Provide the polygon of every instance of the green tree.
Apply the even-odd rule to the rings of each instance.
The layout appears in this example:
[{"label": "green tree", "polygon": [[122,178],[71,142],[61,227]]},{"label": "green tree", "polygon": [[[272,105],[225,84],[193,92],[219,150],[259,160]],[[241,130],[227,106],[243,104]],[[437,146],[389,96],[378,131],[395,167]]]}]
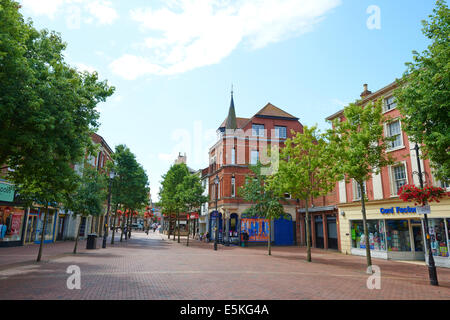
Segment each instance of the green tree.
[{"label": "green tree", "polygon": [[34,29],[31,22],[24,23],[23,18],[18,11],[18,3],[10,0],[0,0],[0,119],[0,163],[19,170],[25,170],[39,163],[41,159],[57,153],[59,158],[64,158],[70,163],[75,163],[85,155],[85,147],[91,145],[90,134],[98,125],[99,114],[94,108],[113,94],[114,88],[108,86],[106,81],[99,82],[97,73],[80,73],[65,63],[63,52],[66,46],[58,33],[45,30],[39,31]]},{"label": "green tree", "polygon": [[64,200],[64,207],[74,212],[74,215],[80,215],[80,221],[77,230],[76,238],[73,253],[76,254],[81,226],[83,217],[87,218],[88,216],[96,217],[100,216],[104,210],[104,205],[106,197],[106,188],[107,190],[106,176],[100,173],[94,168],[87,164],[83,171],[83,175],[79,179],[78,186],[73,194],[68,194]]},{"label": "green tree", "polygon": [[[45,30],[41,31],[34,29],[31,22],[25,23],[22,16],[18,11],[19,7],[17,2],[9,0],[0,0],[0,120],[0,164],[11,168],[8,178],[20,188],[22,196],[46,206],[46,218],[48,214],[48,204],[53,203],[55,207],[64,198],[64,194],[71,193],[76,187],[75,173],[69,164],[80,162],[87,150],[93,149],[90,135],[98,125],[99,113],[94,109],[98,104],[114,93],[114,88],[107,85],[106,81],[99,83],[97,73],[80,73],[66,64],[64,60],[63,52],[66,47],[59,34]],[[38,257],[40,262],[44,242],[41,241]],[[43,228],[45,233],[46,219]]]},{"label": "green tree", "polygon": [[304,200],[305,205],[307,251],[307,261],[311,263],[311,242],[310,240],[311,228],[309,213],[310,202],[313,198],[325,195],[334,189],[340,176],[336,166],[336,158],[330,147],[330,143],[325,139],[324,135],[319,132],[315,126],[310,128],[306,126],[303,129],[303,133],[299,132],[291,138],[285,141],[285,146],[281,149],[280,156],[280,160],[278,172],[271,179],[269,185],[279,195],[286,193],[290,194],[292,198]]},{"label": "green tree", "polygon": [[283,207],[280,202],[284,200],[284,198],[274,191],[270,186],[268,182],[270,176],[262,174],[262,169],[264,166],[259,162],[255,165],[250,165],[249,167],[252,172],[252,174],[246,176],[246,181],[244,185],[239,188],[239,193],[243,199],[252,203],[251,207],[244,211],[244,213],[253,216],[266,218],[269,222],[268,251],[268,255],[271,255],[271,244],[272,240],[271,236],[272,232],[272,220],[284,215]]},{"label": "green tree", "polygon": [[35,167],[33,171],[16,170],[8,174],[12,175],[18,190],[23,201],[29,205],[38,205],[44,207],[45,212],[43,226],[41,230],[41,236],[39,250],[37,258],[37,262],[41,262],[49,212],[49,207],[56,208],[64,201],[65,195],[73,192],[77,186],[77,176],[74,171],[67,162],[62,159],[48,157],[40,162],[40,167]]},{"label": "green tree", "polygon": [[[140,209],[148,204],[149,189],[148,184],[148,177],[144,169],[137,161],[135,155],[131,152],[129,148],[124,145],[120,145],[115,147],[115,152],[113,156],[113,163],[109,163],[107,166],[117,174],[113,181],[112,186],[112,193],[111,200],[116,211],[120,205],[122,207],[124,212],[128,212],[128,218],[122,220],[122,231],[120,241],[122,242],[124,235],[126,240],[131,237],[131,227],[133,215],[135,211]],[[126,225],[128,233],[124,232]]]},{"label": "green tree", "polygon": [[[177,185],[176,190],[176,194],[177,202],[181,203],[181,206],[185,208],[186,213],[189,215],[192,211],[196,209],[198,210],[204,202],[208,201],[207,197],[203,195],[204,189],[198,176],[190,174],[191,175],[184,176],[183,180],[181,184]],[[190,218],[188,221],[188,227],[187,246],[189,246],[189,228]]]},{"label": "green tree", "polygon": [[[185,208],[179,196],[177,187],[183,183],[185,177],[190,175],[188,168],[185,164],[181,163],[182,164],[176,164],[171,166],[167,173],[162,176],[161,186],[159,196],[160,194],[160,204],[163,212],[169,215],[169,227],[168,238],[170,239],[171,234],[170,234],[172,219],[172,217],[175,213],[176,217],[176,222],[178,225],[178,243],[180,243],[180,235],[179,220],[180,212],[185,209]],[[173,240],[175,240],[175,232],[173,236]]]},{"label": "green tree", "polygon": [[450,179],[450,132],[449,128],[450,120],[450,11],[445,1],[438,0],[429,21],[423,21],[423,33],[432,42],[421,55],[414,50],[413,62],[407,63],[407,70],[402,79],[398,81],[400,87],[395,92],[398,108],[407,120],[402,123],[402,127],[410,137],[412,141],[423,145],[422,150],[425,158],[429,158],[438,178],[444,181]]},{"label": "green tree", "polygon": [[391,156],[385,152],[393,138],[388,138],[383,136],[384,124],[388,119],[382,115],[382,102],[379,100],[364,107],[355,104],[351,104],[344,109],[344,115],[345,121],[340,121],[337,118],[333,123],[333,129],[328,130],[328,136],[332,144],[332,153],[337,156],[336,167],[340,169],[345,176],[347,182],[354,180],[357,184],[361,192],[362,215],[366,242],[366,253],[368,269],[370,274],[372,264],[371,260],[370,247],[368,243],[368,230],[367,226],[365,202],[366,202],[365,183],[373,174],[378,174],[383,167],[393,164],[394,162]]}]

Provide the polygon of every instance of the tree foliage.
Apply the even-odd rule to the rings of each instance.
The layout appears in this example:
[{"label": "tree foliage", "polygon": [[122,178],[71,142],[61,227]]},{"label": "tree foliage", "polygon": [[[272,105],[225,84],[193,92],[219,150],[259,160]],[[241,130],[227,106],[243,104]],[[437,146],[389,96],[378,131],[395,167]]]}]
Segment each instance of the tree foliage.
[{"label": "tree foliage", "polygon": [[[365,239],[369,239],[366,218],[365,199],[366,201],[364,183],[374,174],[378,174],[383,167],[393,164],[394,161],[390,154],[386,153],[388,146],[392,139],[384,136],[384,123],[390,122],[382,113],[382,102],[379,100],[363,107],[355,104],[351,104],[344,109],[344,122],[337,119],[333,122],[333,128],[328,131],[328,136],[331,142],[332,149],[331,150],[337,157],[335,166],[345,175],[347,182],[355,180],[361,191],[361,200]],[[370,246],[366,245],[367,264],[371,272],[371,265]]]},{"label": "tree foliage", "polygon": [[273,189],[269,187],[268,181],[270,176],[262,174],[262,169],[264,166],[259,162],[255,165],[250,165],[249,167],[253,173],[246,176],[246,181],[244,185],[239,188],[239,194],[243,199],[252,203],[251,207],[245,210],[244,213],[255,217],[262,217],[269,220],[268,254],[271,255],[271,241],[272,225],[271,220],[280,218],[284,213],[283,205],[280,202],[284,200],[283,196],[276,193]]},{"label": "tree foliage", "polygon": [[[46,217],[49,203],[60,203],[66,194],[71,194],[76,188],[76,176],[70,165],[80,161],[88,149],[93,150],[90,134],[98,127],[98,112],[94,109],[98,104],[114,93],[114,88],[108,86],[107,81],[99,82],[97,73],[79,73],[64,61],[63,51],[67,47],[58,33],[45,30],[37,31],[32,25],[31,21],[25,23],[19,11],[18,3],[11,0],[0,0],[0,164],[5,165],[12,169],[8,178],[18,186],[21,196],[47,207]],[[42,252],[42,240],[38,256],[38,262]],[[46,226],[46,219],[43,228],[44,235]]]},{"label": "tree foliage", "polygon": [[[208,201],[207,197],[203,195],[204,189],[198,176],[194,174],[190,174],[184,177],[182,183],[176,186],[177,193],[176,196],[177,200],[184,209],[184,210],[188,215],[195,210],[199,211],[202,204]],[[189,245],[189,234],[188,235],[187,240],[187,245]],[[190,218],[187,222],[190,223]],[[188,233],[189,233],[189,225],[188,226]]]},{"label": "tree foliage", "polygon": [[[137,161],[135,155],[131,152],[129,148],[124,145],[119,145],[115,147],[115,152],[112,157],[113,161],[114,162],[108,163],[108,169],[114,171],[116,175],[112,183],[111,202],[116,209],[120,205],[124,211],[132,213],[148,205],[149,201],[149,196],[148,177],[142,166]],[[131,224],[132,214],[128,214],[129,218],[127,222],[128,236],[129,237],[131,233]],[[125,221],[123,221],[122,230],[125,225]],[[122,231],[121,240],[124,234]]]},{"label": "tree foliage", "polygon": [[63,52],[66,46],[58,33],[46,30],[38,31],[32,26],[32,21],[25,23],[18,9],[18,3],[10,0],[1,0],[0,5],[0,119],[0,164],[5,164],[14,169],[24,171],[31,171],[39,167],[44,158],[48,157],[67,162],[67,165],[78,162],[85,154],[86,148],[92,146],[90,135],[98,126],[98,113],[94,108],[113,94],[115,88],[108,86],[107,81],[99,82],[97,73],[79,73],[65,62]]},{"label": "tree foliage", "polygon": [[[67,194],[64,200],[64,207],[72,211],[75,216],[78,215],[82,217],[86,217],[91,216],[96,217],[101,216],[104,211],[104,206],[106,198],[106,187],[107,189],[106,177],[104,174],[100,174],[97,170],[89,165],[86,165],[82,175],[79,179],[76,190],[72,193]],[[81,218],[77,231],[74,252],[76,254],[81,224]]]},{"label": "tree foliage", "polygon": [[402,79],[398,81],[400,86],[395,95],[399,109],[407,120],[402,123],[402,128],[408,133],[412,141],[423,145],[423,155],[431,160],[431,164],[436,169],[435,175],[442,180],[450,179],[450,132],[449,128],[450,120],[450,11],[445,1],[440,0],[436,2],[436,8],[433,10],[434,14],[429,16],[429,21],[423,21],[423,33],[431,42],[427,50],[420,54],[414,51],[413,62],[407,63],[407,70]]},{"label": "tree foliage", "polygon": [[311,261],[311,254],[309,212],[309,202],[312,198],[328,194],[332,190],[333,190],[340,175],[340,171],[336,165],[336,154],[324,137],[314,126],[310,128],[306,126],[303,129],[303,133],[299,132],[291,138],[286,140],[284,148],[281,149],[279,167],[278,171],[271,179],[269,184],[271,189],[276,191],[280,196],[287,192],[295,199],[301,199],[306,202],[307,261]]},{"label": "tree foliage", "polygon": [[[185,206],[182,201],[181,195],[179,193],[180,189],[177,187],[182,184],[185,178],[190,175],[188,167],[183,163],[180,164],[175,164],[171,166],[167,173],[162,176],[161,188],[159,193],[160,197],[160,203],[163,213],[169,215],[169,223],[172,221],[172,215],[176,215],[176,219],[179,226],[179,213],[185,210]],[[178,227],[178,242],[180,242],[180,231]],[[169,230],[168,236],[170,239],[170,232],[171,228],[169,224]],[[175,240],[175,233],[174,238]]]}]

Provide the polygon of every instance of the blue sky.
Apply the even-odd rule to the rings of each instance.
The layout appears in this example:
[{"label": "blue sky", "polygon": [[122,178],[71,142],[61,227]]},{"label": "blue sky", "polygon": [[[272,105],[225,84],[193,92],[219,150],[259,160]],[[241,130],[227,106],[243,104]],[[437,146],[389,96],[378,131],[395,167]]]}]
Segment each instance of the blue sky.
[{"label": "blue sky", "polygon": [[[186,152],[189,166],[195,170],[208,166],[208,149],[215,141],[215,131],[227,115],[232,82],[234,86],[236,112],[238,117],[250,117],[269,102],[298,117],[304,126],[317,124],[322,129],[328,128],[325,118],[359,97],[365,82],[373,92],[392,82],[405,71],[404,63],[411,60],[411,50],[423,51],[428,44],[421,32],[421,20],[426,19],[434,7],[435,0],[270,0],[238,1],[174,0],[159,1],[131,0],[126,1],[88,0],[21,0],[23,15],[32,18],[36,27],[59,31],[67,43],[66,60],[81,70],[98,71],[101,79],[106,79],[117,88],[115,95],[99,106],[101,127],[98,132],[112,147],[126,143],[149,174],[153,200],[157,200],[160,179],[173,162],[178,152]],[[372,6],[379,8],[380,28],[368,28],[367,21],[376,12],[367,10]]]}]

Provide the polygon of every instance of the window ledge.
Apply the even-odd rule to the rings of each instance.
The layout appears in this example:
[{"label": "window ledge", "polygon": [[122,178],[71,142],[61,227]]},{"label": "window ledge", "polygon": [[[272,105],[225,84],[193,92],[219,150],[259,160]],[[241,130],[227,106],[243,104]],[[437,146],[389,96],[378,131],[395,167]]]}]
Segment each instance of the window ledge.
[{"label": "window ledge", "polygon": [[385,110],[383,107],[383,112],[382,113],[384,114],[397,109],[395,106],[394,108],[392,108],[388,110]]},{"label": "window ledge", "polygon": [[405,149],[405,146],[403,145],[401,146],[399,146],[391,149],[387,149],[386,152],[387,153],[388,153],[400,150]]}]

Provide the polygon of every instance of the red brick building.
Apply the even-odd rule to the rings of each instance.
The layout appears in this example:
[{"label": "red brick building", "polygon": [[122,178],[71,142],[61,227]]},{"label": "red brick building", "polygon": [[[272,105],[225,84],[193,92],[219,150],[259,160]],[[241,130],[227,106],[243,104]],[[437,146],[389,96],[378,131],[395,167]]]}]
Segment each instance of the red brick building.
[{"label": "red brick building", "polygon": [[[387,152],[391,154],[396,161],[394,165],[382,168],[380,174],[374,175],[366,182],[365,187],[368,200],[366,205],[369,233],[369,242],[372,252],[372,256],[387,259],[414,260],[424,260],[425,256],[423,216],[418,214],[413,203],[406,203],[401,201],[397,194],[400,187],[406,184],[412,184],[419,185],[417,156],[414,147],[407,135],[402,129],[402,124],[404,120],[396,106],[394,91],[397,86],[395,82],[373,93],[364,84],[364,91],[358,104],[363,107],[372,102],[382,98],[383,104],[383,113],[393,121],[385,124],[385,135],[395,138]],[[360,200],[361,196],[360,189],[354,181],[347,183],[340,181],[336,187],[336,197],[338,201],[339,215],[339,232],[341,251],[347,254],[365,255],[366,238],[364,239]],[[437,265],[450,267],[449,246],[450,201],[446,199],[438,203],[431,203],[431,214],[429,215],[432,250]],[[434,176],[428,160],[420,159],[420,164],[425,184],[449,188],[448,184],[438,181]],[[339,119],[344,122],[343,109],[330,116],[327,120]]]},{"label": "red brick building", "polygon": [[[244,200],[239,196],[239,189],[245,182],[246,175],[251,174],[248,164],[256,164],[259,159],[263,164],[268,162],[267,150],[274,146],[283,146],[284,141],[292,136],[291,129],[295,132],[303,132],[303,127],[298,118],[284,111],[269,103],[253,116],[249,118],[237,118],[235,112],[234,99],[232,94],[228,116],[218,129],[218,140],[209,150],[209,162],[208,181],[210,200],[208,206],[209,210],[209,223],[208,230],[214,239],[214,227],[216,223],[213,213],[216,209],[216,194],[217,196],[217,208],[220,217],[219,230],[230,236],[234,241],[238,241],[243,222],[254,223],[255,228],[267,228],[266,222],[244,220],[243,212],[252,205]],[[288,199],[284,208],[287,215],[292,220],[282,226],[282,222],[275,223],[272,238],[280,244],[295,244],[296,199]],[[264,241],[255,235],[254,242]],[[283,241],[278,234],[286,235]],[[215,183],[218,178],[219,184]]]}]

